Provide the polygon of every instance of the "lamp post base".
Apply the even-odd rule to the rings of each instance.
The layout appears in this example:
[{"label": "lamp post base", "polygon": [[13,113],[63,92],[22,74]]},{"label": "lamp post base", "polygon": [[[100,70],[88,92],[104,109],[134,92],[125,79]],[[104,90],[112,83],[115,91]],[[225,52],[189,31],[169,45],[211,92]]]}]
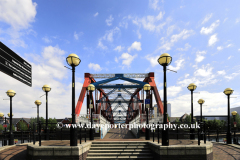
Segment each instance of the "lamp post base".
[{"label": "lamp post base", "polygon": [[147,128],[145,130],[145,140],[150,140],[150,130],[151,129]]},{"label": "lamp post base", "polygon": [[169,138],[168,129],[164,130],[162,130],[162,145],[165,146],[169,146]]},{"label": "lamp post base", "polygon": [[90,140],[94,140],[94,131],[91,127],[90,132]]},{"label": "lamp post base", "polygon": [[193,129],[191,129],[190,132],[191,133],[190,136],[190,140],[195,140],[195,136],[194,133],[195,133]]},{"label": "lamp post base", "polygon": [[9,143],[7,144],[11,145],[14,145],[14,138],[13,133],[10,133],[9,138]]},{"label": "lamp post base", "polygon": [[70,146],[77,146],[77,138],[76,129],[72,127],[70,129]]},{"label": "lamp post base", "polygon": [[[47,128],[46,127],[45,132],[46,136],[45,134],[45,140],[49,140],[49,129]],[[41,131],[40,130],[40,132],[41,132]]]},{"label": "lamp post base", "polygon": [[231,133],[229,132],[227,132],[227,144],[232,144],[232,140]]}]

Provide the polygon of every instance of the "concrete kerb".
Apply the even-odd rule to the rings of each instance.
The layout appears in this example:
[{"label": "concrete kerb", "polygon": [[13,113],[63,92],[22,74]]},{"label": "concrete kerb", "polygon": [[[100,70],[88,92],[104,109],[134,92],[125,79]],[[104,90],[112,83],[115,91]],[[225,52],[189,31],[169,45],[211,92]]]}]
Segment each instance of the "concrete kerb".
[{"label": "concrete kerb", "polygon": [[171,156],[184,155],[190,155],[188,156],[195,155],[207,155],[212,153],[213,151],[213,144],[210,142],[206,142],[206,144],[205,145],[203,141],[201,141],[201,145],[199,147],[196,143],[196,145],[177,145],[163,146],[160,144],[155,143],[151,142],[149,142],[149,146],[152,151],[159,155],[167,155]]},{"label": "concrete kerb", "polygon": [[23,144],[18,144],[12,145],[2,146],[0,149],[0,151],[4,151],[2,150],[8,149],[12,147],[24,145],[34,144],[32,143],[21,143]]},{"label": "concrete kerb", "polygon": [[240,145],[233,144],[229,144],[218,142],[213,142],[211,143],[215,143],[223,145],[227,145],[235,148],[240,149]]},{"label": "concrete kerb", "polygon": [[37,156],[49,157],[64,156],[62,157],[71,156],[80,156],[89,150],[91,146],[92,142],[87,142],[83,144],[78,144],[78,146],[38,146],[38,145],[36,142],[35,145],[29,144],[27,147],[27,152],[28,156],[34,157]]}]

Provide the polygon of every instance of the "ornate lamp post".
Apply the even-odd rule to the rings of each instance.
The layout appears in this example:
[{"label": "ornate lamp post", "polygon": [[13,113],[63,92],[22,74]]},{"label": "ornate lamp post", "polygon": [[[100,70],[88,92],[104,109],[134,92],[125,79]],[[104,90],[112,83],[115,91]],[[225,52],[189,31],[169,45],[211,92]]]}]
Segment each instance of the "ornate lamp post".
[{"label": "ornate lamp post", "polygon": [[[201,124],[203,122],[202,119],[202,105],[205,101],[203,99],[199,99],[198,102],[200,105],[200,111],[201,119],[200,117]],[[202,140],[203,138],[202,134],[201,133],[200,139]],[[202,133],[202,124],[200,130],[201,132]]]},{"label": "ornate lamp post", "polygon": [[[236,123],[236,117],[237,111],[234,111],[230,114],[232,114],[234,121],[234,123]],[[236,144],[236,138],[235,140],[236,134],[236,128],[237,128],[236,124],[234,124],[234,144]]]},{"label": "ornate lamp post", "polygon": [[46,136],[45,139],[48,140],[49,140],[49,136],[48,121],[48,92],[52,91],[51,90],[50,86],[48,85],[44,85],[42,88],[42,89],[46,94],[46,125],[45,132]]},{"label": "ornate lamp post", "polygon": [[[151,88],[152,87],[148,84],[145,84],[143,87],[144,91],[146,91],[146,99],[147,99],[151,98],[149,96],[149,92]],[[149,117],[149,104],[147,107],[147,104],[145,104],[145,108],[147,108],[146,113],[146,125],[148,126],[149,121],[148,117],[149,119],[148,115]],[[148,127],[147,128],[146,126],[145,134],[145,138],[146,140],[150,140],[150,131]]]},{"label": "ornate lamp post", "polygon": [[17,93],[13,90],[9,90],[6,92],[7,94],[10,98],[10,113],[8,113],[8,115],[10,118],[10,134],[9,141],[9,145],[14,145],[14,139],[12,129],[12,115],[13,117],[12,110],[12,96],[13,98],[16,94]]},{"label": "ornate lamp post", "polygon": [[[39,106],[43,103],[39,100],[37,100],[34,102],[37,106],[37,122],[39,125]],[[38,129],[40,127],[37,127],[37,131]]]},{"label": "ornate lamp post", "polygon": [[[166,124],[167,124],[167,90],[166,86],[167,88],[166,77],[166,68],[169,64],[170,66],[171,60],[172,62],[172,58],[168,53],[164,53],[159,57],[158,62],[159,64],[163,66],[164,77],[164,81],[163,85],[164,89],[164,116],[163,123]],[[163,128],[162,133],[162,145],[165,146],[169,146],[169,142],[168,127],[165,131]]]},{"label": "ornate lamp post", "polygon": [[89,98],[90,96],[90,102],[89,100],[90,104],[89,105],[91,113],[91,121],[90,136],[90,140],[94,140],[93,128],[92,127],[93,122],[92,115],[93,110],[92,97],[92,93],[95,89],[95,86],[93,84],[89,84],[87,88],[90,93]]},{"label": "ornate lamp post", "polygon": [[[76,124],[75,113],[75,67],[79,65],[81,61],[79,58],[76,54],[70,54],[66,59],[66,60],[68,64],[68,65],[72,67],[72,124]],[[77,146],[77,134],[75,128],[71,127],[74,125],[71,125],[70,132],[70,146]]]},{"label": "ornate lamp post", "polygon": [[[193,92],[197,87],[194,83],[192,83],[190,84],[189,85],[187,88],[191,91],[191,124],[193,124]],[[191,135],[190,136],[191,141],[192,140],[196,139],[195,138],[194,132],[195,130],[191,128],[190,131]]]},{"label": "ornate lamp post", "polygon": [[228,99],[228,122],[227,137],[227,144],[232,144],[231,135],[231,129],[230,114],[230,95],[234,92],[232,91],[235,91],[230,88],[226,88],[223,93],[226,95],[227,95]]}]

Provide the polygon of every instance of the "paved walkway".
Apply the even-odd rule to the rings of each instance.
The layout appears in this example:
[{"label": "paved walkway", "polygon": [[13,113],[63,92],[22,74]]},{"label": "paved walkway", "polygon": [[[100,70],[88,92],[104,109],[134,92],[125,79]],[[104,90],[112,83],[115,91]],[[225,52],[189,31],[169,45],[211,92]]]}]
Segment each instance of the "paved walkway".
[{"label": "paved walkway", "polygon": [[[240,160],[240,146],[238,145],[232,145],[232,146],[224,144],[217,143],[213,143],[213,154],[214,160]],[[27,149],[27,145],[17,145],[0,151],[0,160],[26,160]],[[170,140],[170,145],[177,145],[175,144],[182,145],[193,145],[197,143],[196,141],[184,140]],[[64,141],[48,141],[42,142],[42,145],[69,145],[70,141],[66,141],[68,140]],[[133,140],[137,141],[137,139],[124,139],[124,141],[128,141]],[[120,139],[115,139],[112,141],[120,141]],[[142,141],[142,139],[138,139],[138,141]],[[97,141],[101,141],[99,140],[94,140]],[[121,141],[123,141],[122,138]]]}]

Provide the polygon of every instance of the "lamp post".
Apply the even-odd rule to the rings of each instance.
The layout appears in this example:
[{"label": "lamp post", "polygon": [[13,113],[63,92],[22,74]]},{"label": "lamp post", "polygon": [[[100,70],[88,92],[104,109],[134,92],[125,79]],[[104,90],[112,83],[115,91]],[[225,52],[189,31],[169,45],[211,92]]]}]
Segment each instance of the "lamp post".
[{"label": "lamp post", "polygon": [[90,102],[89,106],[91,113],[91,121],[90,136],[90,140],[94,140],[93,128],[92,127],[93,122],[92,115],[93,110],[92,97],[92,93],[95,89],[95,86],[93,84],[89,84],[87,88],[90,93],[90,96],[89,94],[90,101],[88,102]]},{"label": "lamp post", "polygon": [[[37,124],[39,124],[39,106],[43,103],[39,100],[37,100],[34,102],[37,106]],[[40,127],[37,127],[37,131],[38,129]]]},{"label": "lamp post", "polygon": [[[166,86],[167,88],[166,77],[166,67],[171,63],[172,59],[172,58],[168,53],[164,53],[159,57],[158,62],[159,64],[163,66],[164,77],[164,81],[163,85],[164,89],[164,116],[163,123],[166,124],[167,124],[167,90]],[[168,127],[165,131],[163,128],[162,133],[162,145],[165,146],[169,146],[169,142]]]},{"label": "lamp post", "polygon": [[48,140],[49,140],[49,136],[48,121],[48,92],[52,91],[51,90],[50,86],[48,85],[44,85],[42,88],[42,89],[46,94],[46,125],[45,132],[46,136],[45,139]]},{"label": "lamp post", "polygon": [[234,121],[234,141],[233,140],[234,144],[237,144],[235,137],[236,137],[236,129],[237,125],[236,127],[237,124],[235,124],[236,122],[236,117],[237,111],[234,111],[230,114],[232,114]]},{"label": "lamp post", "polygon": [[[203,99],[199,99],[198,102],[200,105],[200,111],[201,119],[200,117],[201,124],[203,122],[202,119],[202,105],[205,101]],[[201,133],[200,139],[203,140],[203,137]],[[202,124],[200,130],[201,132],[202,134]]]},{"label": "lamp post", "polygon": [[[68,64],[68,65],[72,67],[72,124],[76,124],[75,113],[75,67],[79,65],[81,61],[79,58],[76,54],[70,54],[66,59],[66,60]],[[76,129],[72,127],[74,125],[71,125],[70,132],[70,146],[77,146],[77,136]]]},{"label": "lamp post", "polygon": [[10,118],[10,134],[9,141],[9,145],[13,145],[14,143],[14,139],[12,129],[12,115],[13,117],[12,110],[12,96],[13,98],[16,94],[17,93],[13,90],[9,90],[6,92],[7,94],[10,98],[10,113],[8,113],[8,115]]},{"label": "lamp post", "polygon": [[[189,86],[187,87],[191,92],[191,124],[194,124],[193,123],[193,91],[198,87],[193,83],[189,84]],[[195,130],[191,128],[190,131],[191,135],[190,133],[190,139],[192,140],[196,139],[195,138],[194,132]],[[192,125],[190,125],[192,126],[194,125]]]},{"label": "lamp post", "polygon": [[[152,87],[148,84],[145,84],[143,87],[144,91],[146,91],[146,99],[149,99],[149,92],[151,88]],[[149,105],[151,104],[145,104],[145,108],[147,108],[146,113],[146,126],[148,126],[149,121],[148,117],[149,119],[148,115],[149,117]],[[150,131],[148,127],[146,127],[145,134],[145,138],[146,140],[150,140]]]},{"label": "lamp post", "polygon": [[227,144],[232,144],[231,135],[231,129],[230,114],[230,95],[234,92],[232,91],[235,91],[230,88],[226,88],[223,93],[226,95],[227,95],[228,99],[228,122],[227,137]]}]

